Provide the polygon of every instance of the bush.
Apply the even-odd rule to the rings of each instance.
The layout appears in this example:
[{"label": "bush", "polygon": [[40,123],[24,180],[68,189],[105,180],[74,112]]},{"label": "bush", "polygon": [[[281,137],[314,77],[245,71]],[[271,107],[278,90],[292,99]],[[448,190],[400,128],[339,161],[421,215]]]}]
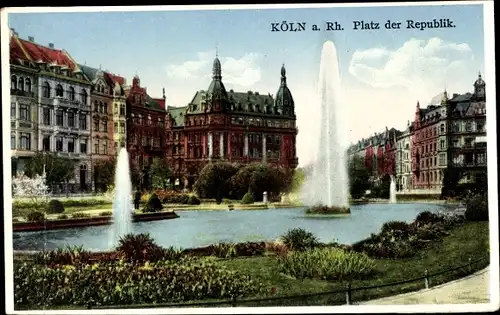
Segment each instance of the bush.
[{"label": "bush", "polygon": [[159,259],[161,252],[159,247],[150,236],[149,234],[128,234],[120,238],[118,247],[115,249],[122,254],[125,260],[131,263],[144,263],[144,262]]},{"label": "bush", "polygon": [[284,256],[278,257],[278,264],[280,271],[284,273],[299,279],[309,278],[323,280],[347,280],[359,278],[363,279],[374,273],[375,267],[375,262],[366,255],[359,253],[351,252],[336,248],[317,248],[301,252],[291,252]]},{"label": "bush", "polygon": [[72,267],[41,268],[39,266],[26,263],[16,266],[14,273],[14,299],[16,308],[49,308],[57,306],[69,305],[90,307],[95,306],[138,304],[174,303],[191,300],[212,299],[227,299],[254,296],[263,292],[263,285],[253,280],[248,276],[223,268],[217,262],[204,259],[185,259],[180,262],[167,262],[153,263],[143,267],[123,262],[112,262],[103,264],[83,265]]},{"label": "bush", "polygon": [[66,214],[61,214],[57,216],[58,221],[59,220],[63,220],[68,219],[68,215]]},{"label": "bush", "polygon": [[264,242],[247,242],[243,243],[239,243],[235,244],[235,248],[237,253],[237,256],[254,256],[263,255],[265,251],[266,247],[266,243]]},{"label": "bush", "polygon": [[200,200],[197,196],[193,195],[190,195],[188,199],[187,204],[192,205],[200,205],[201,201]]},{"label": "bush", "polygon": [[241,202],[244,204],[252,204],[256,201],[255,200],[253,196],[250,192],[247,192],[243,197]]},{"label": "bush", "polygon": [[313,248],[319,244],[318,240],[313,233],[307,231],[301,228],[295,228],[287,231],[281,238],[284,244],[288,249],[296,251],[301,251]]},{"label": "bush", "polygon": [[26,218],[28,222],[41,222],[45,220],[45,214],[39,211],[33,211],[28,214]]},{"label": "bush", "polygon": [[383,224],[381,230],[382,233],[392,232],[396,232],[396,234],[407,235],[411,230],[411,226],[407,223],[403,221],[390,221]]},{"label": "bush", "polygon": [[350,213],[350,208],[346,207],[332,206],[320,205],[316,205],[306,209],[306,213],[311,214],[341,214]]},{"label": "bush", "polygon": [[102,211],[104,212],[100,212],[99,215],[100,216],[112,216],[112,211]]},{"label": "bush", "polygon": [[72,214],[72,217],[75,218],[89,218],[90,216],[90,214],[85,212],[76,212]]},{"label": "bush", "polygon": [[487,196],[476,195],[466,200],[466,204],[465,219],[469,221],[489,221],[488,206]]},{"label": "bush", "polygon": [[214,256],[220,258],[227,258],[236,257],[237,255],[237,250],[235,244],[229,243],[220,243],[212,245],[211,245],[207,247],[207,249],[209,253],[209,255]]},{"label": "bush", "polygon": [[45,265],[49,267],[53,267],[57,265],[69,265],[86,264],[90,262],[91,252],[86,250],[81,246],[76,246],[72,247],[68,246],[67,247],[54,250],[44,251],[40,251],[35,254],[33,258],[33,263],[40,265]]},{"label": "bush", "polygon": [[147,203],[143,209],[143,212],[157,212],[162,210],[163,206],[160,200],[154,192],[150,197]]},{"label": "bush", "polygon": [[424,211],[420,213],[419,213],[416,218],[415,221],[416,224],[424,224],[441,222],[443,221],[443,217],[436,214],[429,211]]},{"label": "bush", "polygon": [[56,199],[53,199],[49,201],[47,209],[47,213],[52,214],[59,214],[64,212],[64,206],[61,201],[60,201]]}]

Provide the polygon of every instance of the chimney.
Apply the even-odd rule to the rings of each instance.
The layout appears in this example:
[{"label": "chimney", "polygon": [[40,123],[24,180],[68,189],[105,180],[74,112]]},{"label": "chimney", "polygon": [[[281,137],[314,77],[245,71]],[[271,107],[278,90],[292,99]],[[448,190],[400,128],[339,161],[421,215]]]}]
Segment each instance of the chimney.
[{"label": "chimney", "polygon": [[54,49],[54,44],[53,43],[49,43],[49,48]]},{"label": "chimney", "polygon": [[30,36],[29,35],[28,39],[30,42],[34,42],[34,37]]}]

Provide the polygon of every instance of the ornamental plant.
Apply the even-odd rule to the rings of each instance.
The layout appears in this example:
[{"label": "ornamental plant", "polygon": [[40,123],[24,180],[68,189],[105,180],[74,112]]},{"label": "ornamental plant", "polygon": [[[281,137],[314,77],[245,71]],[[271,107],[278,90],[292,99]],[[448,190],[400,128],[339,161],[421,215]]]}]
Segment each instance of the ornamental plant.
[{"label": "ornamental plant", "polygon": [[13,197],[23,197],[28,198],[34,203],[39,203],[47,200],[50,196],[49,188],[46,183],[46,177],[45,173],[41,175],[36,174],[33,178],[27,177],[24,173],[20,173],[12,179]]}]

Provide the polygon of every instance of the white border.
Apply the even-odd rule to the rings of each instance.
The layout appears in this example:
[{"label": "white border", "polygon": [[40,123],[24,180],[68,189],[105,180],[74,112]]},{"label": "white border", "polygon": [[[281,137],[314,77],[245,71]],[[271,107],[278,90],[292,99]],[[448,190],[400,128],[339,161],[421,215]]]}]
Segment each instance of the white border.
[{"label": "white border", "polygon": [[9,29],[7,21],[8,13],[79,12],[181,11],[204,10],[235,10],[301,8],[362,7],[429,6],[484,4],[484,46],[485,54],[484,58],[485,68],[484,78],[488,86],[486,90],[487,126],[487,144],[489,204],[490,220],[490,244],[491,248],[490,269],[490,304],[434,305],[405,306],[379,305],[338,306],[330,307],[254,307],[200,308],[162,309],[158,308],[148,309],[105,309],[101,310],[25,311],[14,311],[13,307],[12,224],[11,160],[10,145],[10,105],[10,93],[2,93],[3,144],[4,200],[4,237],[5,253],[6,313],[11,314],[135,314],[139,313],[148,314],[196,314],[219,313],[231,314],[254,313],[352,313],[384,313],[388,312],[411,313],[416,311],[424,313],[433,312],[464,312],[493,311],[498,309],[500,305],[499,288],[498,199],[497,190],[496,115],[494,31],[494,8],[493,1],[453,1],[436,2],[363,3],[325,4],[273,4],[251,5],[212,5],[166,6],[90,7],[71,7],[57,8],[53,7],[35,8],[4,8],[1,12],[1,37],[4,42],[1,49],[2,86],[4,91],[8,91],[10,82],[9,51]]}]

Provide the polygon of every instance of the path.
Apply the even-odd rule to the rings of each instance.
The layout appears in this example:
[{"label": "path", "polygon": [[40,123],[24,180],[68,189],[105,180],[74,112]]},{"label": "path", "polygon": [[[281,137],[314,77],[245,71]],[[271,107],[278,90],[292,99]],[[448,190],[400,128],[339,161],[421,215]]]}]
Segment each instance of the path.
[{"label": "path", "polygon": [[358,305],[386,305],[429,304],[449,304],[490,303],[489,290],[489,286],[490,266],[464,278],[419,291],[403,294],[385,298],[373,300],[361,303]]}]

